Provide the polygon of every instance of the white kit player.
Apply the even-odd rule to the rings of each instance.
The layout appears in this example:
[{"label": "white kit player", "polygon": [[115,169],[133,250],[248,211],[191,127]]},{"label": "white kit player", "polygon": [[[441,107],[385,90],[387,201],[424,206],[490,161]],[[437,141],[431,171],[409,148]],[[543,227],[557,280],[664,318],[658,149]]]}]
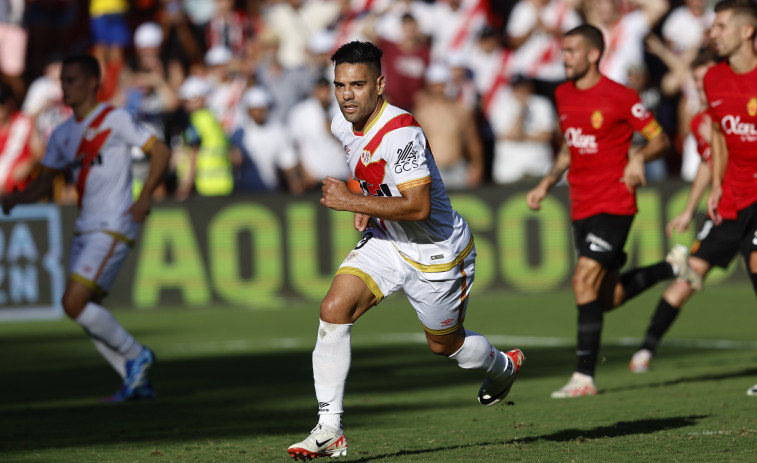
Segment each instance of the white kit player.
[{"label": "white kit player", "polygon": [[485,337],[463,328],[469,292],[474,278],[475,249],[471,232],[463,218],[452,208],[423,131],[411,115],[383,100],[385,81],[381,73],[381,49],[368,42],[348,42],[331,55],[335,66],[335,94],[341,110],[332,123],[332,131],[344,147],[351,172],[361,186],[363,195],[351,193],[343,181],[330,177],[323,180],[321,204],[332,209],[353,212],[355,228],[363,233],[363,237],[341,265],[320,308],[320,320],[315,348],[312,357],[319,422],[306,439],[289,447],[288,452],[295,460],[347,455],[347,443],[342,426],[344,388],[351,361],[350,339],[353,323],[370,308],[395,291],[403,289],[417,314],[432,352],[453,359],[463,368],[482,371],[486,377],[477,397],[482,405],[491,405],[500,401],[508,394],[524,359],[523,353],[516,348],[504,353],[493,347]]},{"label": "white kit player", "polygon": [[[154,398],[155,392],[147,377],[147,370],[155,360],[152,351],[138,343],[100,303],[116,276],[131,248],[139,227],[149,213],[152,193],[162,180],[170,155],[169,147],[155,138],[147,128],[137,123],[128,111],[98,102],[96,95],[100,81],[100,68],[96,59],[88,55],[78,55],[65,59],[60,76],[64,102],[73,109],[73,116],[56,128],[50,137],[38,177],[25,189],[2,198],[3,211],[7,216],[17,204],[32,203],[49,195],[56,175],[64,171],[70,174],[77,188],[79,213],[70,250],[69,277],[62,301],[64,312],[84,328],[98,350],[123,380],[122,387],[105,401],[117,401]],[[136,145],[151,157],[149,174],[139,198],[133,202],[131,170],[131,150]]]}]

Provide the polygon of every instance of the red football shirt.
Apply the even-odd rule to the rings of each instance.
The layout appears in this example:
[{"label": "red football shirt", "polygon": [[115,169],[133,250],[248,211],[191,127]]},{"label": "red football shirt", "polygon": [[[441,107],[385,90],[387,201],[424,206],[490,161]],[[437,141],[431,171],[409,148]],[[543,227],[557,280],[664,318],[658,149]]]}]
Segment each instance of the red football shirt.
[{"label": "red football shirt", "polygon": [[[705,110],[696,114],[692,119],[690,123],[690,130],[697,144],[697,150],[703,162],[707,163],[711,168],[711,148],[710,143],[701,136],[699,132],[699,128],[703,121],[704,116],[708,114],[710,110]],[[722,196],[718,208],[719,212],[724,219],[733,220],[737,219],[737,212],[733,200],[733,194],[729,184],[724,183]]]},{"label": "red football shirt", "polygon": [[744,74],[736,74],[725,61],[709,69],[704,78],[704,87],[713,121],[717,122],[725,138],[728,151],[728,161],[723,185],[731,184],[736,210],[742,210],[757,201],[757,67]]},{"label": "red football shirt", "polygon": [[564,139],[570,149],[571,159],[568,175],[571,203],[571,216],[574,221],[602,213],[622,215],[631,215],[637,212],[635,193],[629,193],[625,184],[621,180],[628,161],[628,153],[634,131],[640,132],[649,140],[661,133],[662,129],[653,116],[645,107],[635,91],[602,76],[601,80],[591,88],[583,90],[576,88],[572,80],[560,85],[555,92],[557,107]]}]

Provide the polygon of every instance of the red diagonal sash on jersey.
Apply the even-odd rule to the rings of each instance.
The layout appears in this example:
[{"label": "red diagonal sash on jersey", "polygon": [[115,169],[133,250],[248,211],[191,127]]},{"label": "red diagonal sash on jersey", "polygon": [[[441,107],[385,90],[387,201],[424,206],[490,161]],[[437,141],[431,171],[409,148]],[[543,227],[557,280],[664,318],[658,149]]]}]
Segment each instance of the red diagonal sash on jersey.
[{"label": "red diagonal sash on jersey", "polygon": [[76,154],[75,159],[79,160],[81,166],[77,182],[78,203],[78,207],[81,208],[82,200],[85,190],[87,178],[91,167],[112,130],[109,129],[98,132],[98,129],[105,118],[114,108],[111,106],[106,106],[90,123],[84,133]]}]

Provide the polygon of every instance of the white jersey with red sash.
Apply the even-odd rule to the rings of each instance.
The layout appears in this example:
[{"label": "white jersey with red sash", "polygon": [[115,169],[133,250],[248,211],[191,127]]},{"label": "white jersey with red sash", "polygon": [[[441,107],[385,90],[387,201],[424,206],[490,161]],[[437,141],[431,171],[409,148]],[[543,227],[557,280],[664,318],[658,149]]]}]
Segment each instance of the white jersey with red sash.
[{"label": "white jersey with red sash", "polygon": [[135,146],[147,151],[155,140],[154,136],[147,128],[136,122],[132,115],[125,110],[101,103],[83,119],[69,118],[53,131],[41,165],[56,170],[67,170],[77,188],[79,213],[76,223],[76,231],[82,233],[98,230],[107,230],[121,234],[132,240],[136,235],[138,228],[126,211],[133,203],[131,169],[131,149]]},{"label": "white jersey with red sash", "polygon": [[332,122],[332,132],[340,141],[346,152],[348,165],[355,179],[360,183],[364,195],[384,197],[400,197],[402,191],[427,184],[431,185],[431,213],[429,219],[412,222],[397,222],[377,219],[373,220],[393,242],[395,247],[406,261],[422,271],[444,271],[457,263],[473,249],[472,235],[464,219],[452,208],[423,131],[411,114],[384,101],[378,116],[361,132],[354,132],[351,124],[339,113]]}]

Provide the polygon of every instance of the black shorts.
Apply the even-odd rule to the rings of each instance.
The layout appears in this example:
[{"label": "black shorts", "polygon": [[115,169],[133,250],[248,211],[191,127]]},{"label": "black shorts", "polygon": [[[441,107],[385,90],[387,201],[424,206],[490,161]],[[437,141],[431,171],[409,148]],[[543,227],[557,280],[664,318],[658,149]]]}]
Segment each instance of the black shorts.
[{"label": "black shorts", "polygon": [[575,246],[579,256],[590,258],[600,263],[604,268],[612,270],[619,269],[625,264],[627,257],[624,248],[634,216],[628,215],[599,214],[573,222]]},{"label": "black shorts", "polygon": [[712,266],[717,266],[726,269],[734,257],[740,250],[741,237],[740,228],[737,220],[724,220],[720,225],[716,226],[711,220],[707,220],[703,225],[697,234],[697,239],[692,246],[691,255],[707,262]]},{"label": "black shorts", "polygon": [[744,209],[738,211],[737,221],[740,229],[741,247],[741,251],[747,263],[749,262],[749,255],[753,252],[757,251],[757,201]]}]

